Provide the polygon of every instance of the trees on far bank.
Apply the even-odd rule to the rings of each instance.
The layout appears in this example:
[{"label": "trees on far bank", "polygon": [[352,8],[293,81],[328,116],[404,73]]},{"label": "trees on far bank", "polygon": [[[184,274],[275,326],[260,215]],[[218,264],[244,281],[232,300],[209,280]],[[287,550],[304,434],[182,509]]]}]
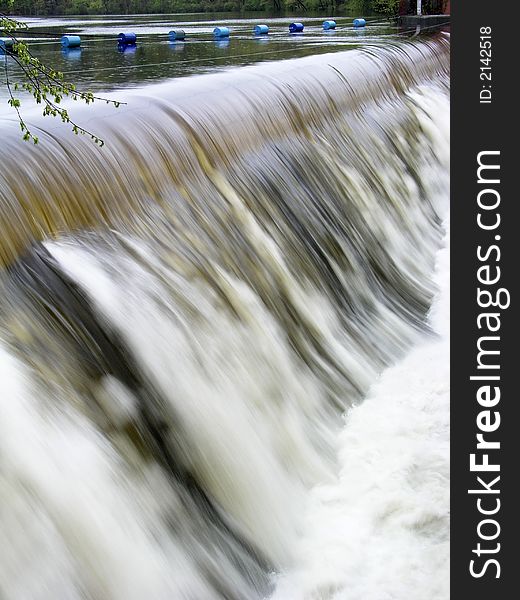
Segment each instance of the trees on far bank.
[{"label": "trees on far bank", "polygon": [[0,11],[5,13],[10,12],[15,15],[32,16],[40,15],[42,16],[84,14],[131,14],[154,13],[195,12],[246,11],[264,10],[268,11],[287,10],[325,10],[334,11],[350,6],[357,10],[363,6],[367,9],[376,4],[394,3],[394,0],[16,0],[12,3],[8,0],[0,0]]}]

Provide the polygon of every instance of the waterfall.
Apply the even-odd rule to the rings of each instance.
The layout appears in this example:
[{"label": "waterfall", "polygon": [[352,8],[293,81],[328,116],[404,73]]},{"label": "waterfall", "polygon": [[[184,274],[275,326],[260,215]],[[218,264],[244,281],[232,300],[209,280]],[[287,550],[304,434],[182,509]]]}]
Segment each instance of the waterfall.
[{"label": "waterfall", "polygon": [[[306,507],[311,489],[336,481],[349,425],[340,436],[346,414],[360,404],[381,371],[400,360],[413,345],[435,335],[427,316],[437,289],[433,274],[437,253],[442,244],[449,186],[448,117],[449,39],[440,37],[252,66],[159,84],[124,94],[128,104],[118,109],[102,105],[79,109],[78,118],[106,142],[102,148],[47,119],[27,118],[41,140],[37,147],[18,142],[17,124],[7,125],[0,183],[0,502],[0,597],[10,600],[259,599],[273,596],[286,600],[276,581],[297,566],[299,541],[305,535]],[[370,435],[370,421],[358,430]]]}]

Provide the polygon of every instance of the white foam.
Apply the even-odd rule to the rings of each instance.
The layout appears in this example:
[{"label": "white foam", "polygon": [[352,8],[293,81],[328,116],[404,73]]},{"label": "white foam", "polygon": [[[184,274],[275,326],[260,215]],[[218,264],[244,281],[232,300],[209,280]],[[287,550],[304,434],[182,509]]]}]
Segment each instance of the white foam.
[{"label": "white foam", "polygon": [[363,403],[350,411],[340,438],[340,455],[341,469],[336,483],[317,487],[313,490],[308,509],[306,536],[300,542],[298,567],[280,578],[273,600],[298,600],[320,598],[335,600],[401,600],[411,598],[423,600],[444,600],[449,597],[449,316],[449,221],[446,221],[446,246],[438,253],[436,279],[440,289],[430,315],[430,321],[438,336],[423,343],[398,364],[386,370]]},{"label": "white foam", "polygon": [[[449,596],[449,350],[450,312],[449,261],[450,229],[449,215],[443,224],[445,231],[444,245],[437,253],[434,279],[438,291],[427,319],[436,336],[424,339],[399,363],[387,369],[371,388],[365,400],[346,415],[344,428],[338,438],[340,467],[336,482],[314,487],[308,500],[305,533],[300,540],[297,552],[297,566],[279,577],[273,600],[405,600],[446,600]],[[437,156],[443,161],[447,173],[449,162],[449,104],[444,95],[425,87],[413,96],[417,103],[418,115]],[[447,214],[448,202],[445,182],[439,182],[438,210]],[[429,184],[434,190],[436,185],[432,178]]]},{"label": "white foam", "polygon": [[76,600],[84,597],[129,600],[183,598],[203,597],[209,592],[194,572],[188,556],[169,542],[166,531],[153,531],[152,523],[160,523],[161,480],[150,473],[130,478],[116,454],[85,418],[71,410],[61,411],[58,390],[51,398],[35,385],[27,369],[0,345],[0,530],[2,534],[2,558],[0,562],[0,579],[2,596],[18,600]]}]

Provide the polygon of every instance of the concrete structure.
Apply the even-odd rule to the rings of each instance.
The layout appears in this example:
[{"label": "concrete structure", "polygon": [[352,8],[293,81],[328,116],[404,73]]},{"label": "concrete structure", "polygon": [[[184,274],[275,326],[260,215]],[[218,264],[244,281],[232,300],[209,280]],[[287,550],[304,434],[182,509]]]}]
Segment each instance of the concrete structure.
[{"label": "concrete structure", "polygon": [[439,27],[451,24],[450,23],[450,14],[440,14],[438,15],[404,15],[399,17],[399,24],[404,27],[409,28],[417,27],[418,26],[425,29],[431,27]]},{"label": "concrete structure", "polygon": [[437,27],[449,25],[450,21],[450,0],[418,0],[415,3],[410,0],[400,0],[399,9],[399,24],[406,28],[413,28],[417,27],[424,28]]}]

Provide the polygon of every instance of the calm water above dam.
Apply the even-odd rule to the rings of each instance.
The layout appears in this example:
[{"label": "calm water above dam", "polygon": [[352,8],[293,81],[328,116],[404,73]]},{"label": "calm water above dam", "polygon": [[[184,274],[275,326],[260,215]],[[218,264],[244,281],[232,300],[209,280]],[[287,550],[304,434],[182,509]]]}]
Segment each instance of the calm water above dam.
[{"label": "calm water above dam", "polygon": [[[326,16],[306,16],[296,15],[284,17],[251,13],[250,18],[231,13],[220,14],[156,15],[109,17],[26,18],[25,22],[30,26],[30,34],[20,37],[30,43],[31,52],[46,64],[65,73],[65,78],[90,91],[111,90],[138,86],[145,83],[173,77],[187,76],[221,69],[234,65],[243,65],[266,60],[277,60],[348,49],[370,44],[380,45],[399,38],[399,32],[394,24],[380,16],[367,17],[367,28],[352,27],[352,18],[358,15],[336,17],[337,29],[326,32],[321,27]],[[139,39],[137,45],[118,52],[117,39],[119,32],[134,31]],[[61,50],[60,37],[64,34],[79,34],[82,40],[81,49]],[[230,39],[214,39],[213,28],[218,25],[230,27]],[[182,28],[186,34],[185,41],[170,42],[168,36],[169,30]],[[306,28],[303,34],[289,34],[288,25],[295,20],[303,22]],[[266,22],[270,28],[269,36],[255,36],[253,34],[254,25]],[[0,94],[6,95],[2,86]]]}]

